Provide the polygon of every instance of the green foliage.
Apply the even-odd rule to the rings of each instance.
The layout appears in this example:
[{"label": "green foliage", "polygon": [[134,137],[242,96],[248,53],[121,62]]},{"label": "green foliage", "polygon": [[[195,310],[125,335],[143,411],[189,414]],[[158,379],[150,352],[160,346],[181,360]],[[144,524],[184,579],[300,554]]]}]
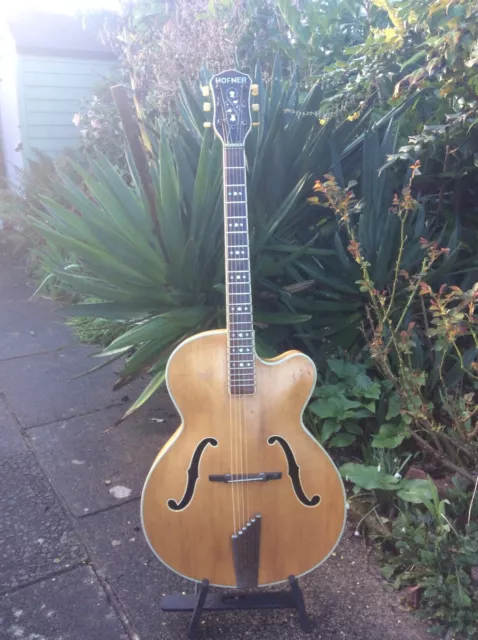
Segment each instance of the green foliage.
[{"label": "green foliage", "polygon": [[[128,330],[130,324],[128,320],[120,321],[104,318],[83,316],[72,316],[66,320],[66,324],[72,328],[82,343],[96,345],[105,348]],[[82,304],[100,304],[101,300],[91,297],[82,298]]]},{"label": "green foliage", "polygon": [[381,465],[375,466],[366,465],[355,463],[346,463],[340,467],[340,472],[343,477],[354,484],[354,492],[357,493],[362,489],[370,491],[380,491],[395,492],[397,497],[406,502],[421,504],[425,504],[432,499],[434,487],[433,483],[429,480],[403,478],[398,471],[392,475],[381,469]]},{"label": "green foliage", "polygon": [[[78,112],[73,119],[74,124],[80,129],[81,137],[81,150],[86,154],[91,154],[100,150],[121,172],[124,177],[128,179],[128,172],[124,149],[124,136],[120,120],[111,91],[111,86],[121,83],[121,77],[112,77],[103,80],[94,89],[94,94],[91,100],[82,100]],[[131,108],[134,103],[131,99]]]},{"label": "green foliage", "polygon": [[[131,184],[127,183],[109,160],[101,155],[89,161],[89,171],[75,164],[76,176],[84,182],[81,189],[65,175],[57,192],[63,203],[44,197],[35,226],[60,254],[45,253],[45,262],[66,289],[77,295],[94,297],[104,302],[77,304],[66,311],[72,315],[131,322],[128,329],[107,346],[103,355],[113,358],[127,356],[120,385],[148,370],[153,378],[133,409],[146,400],[164,378],[165,363],[172,349],[184,338],[201,330],[225,325],[221,145],[210,133],[202,139],[202,117],[198,98],[183,87],[181,107],[185,119],[179,123],[163,121],[151,133],[155,161],[150,166],[160,238],[155,235],[146,198],[130,156]],[[253,270],[258,346],[266,353],[300,341],[301,327],[309,324],[313,314],[301,303],[311,295],[303,285],[302,265],[315,265],[317,260],[334,252],[317,246],[321,230],[315,219],[315,206],[306,200],[313,182],[312,171],[324,169],[331,163],[330,138],[346,141],[357,127],[347,124],[333,132],[332,127],[310,127],[310,123],[285,111],[287,107],[296,107],[298,98],[293,88],[283,86],[279,78],[268,88],[261,81],[263,126],[248,138],[249,208]],[[304,102],[312,111],[320,104],[321,90],[314,86]],[[308,325],[308,335],[316,329]]]},{"label": "green foliage", "polygon": [[257,51],[261,61],[269,62],[277,50],[288,60],[287,77],[295,76],[302,87],[319,80],[324,93],[320,117],[324,121],[331,117],[354,119],[372,111],[371,118],[377,120],[391,108],[415,95],[401,129],[398,151],[390,155],[389,161],[422,159],[422,175],[415,183],[427,197],[434,216],[459,216],[463,223],[476,229],[476,157],[478,152],[477,69],[477,40],[476,1],[456,0],[445,2],[438,0],[375,0],[371,2],[342,0],[322,2],[314,0],[249,0],[249,27],[243,35],[244,45],[239,51],[242,59],[248,61],[252,52]]},{"label": "green foliage", "polygon": [[[377,270],[374,255],[367,244],[369,232],[375,234],[375,228],[365,230],[355,212],[361,207],[350,190],[339,187],[333,176],[326,176],[326,182],[317,182],[316,189],[335,212],[348,237],[348,251],[361,271],[355,285],[369,297],[366,330],[369,336],[368,349],[376,369],[395,391],[394,405],[389,409],[388,417],[400,413],[400,424],[383,424],[373,442],[374,446],[392,446],[400,444],[404,437],[411,436],[422,450],[433,455],[440,464],[453,471],[458,471],[470,479],[478,458],[476,432],[471,422],[474,414],[469,402],[461,413],[456,408],[454,384],[475,384],[477,343],[475,339],[476,316],[475,311],[477,295],[474,289],[464,293],[457,285],[446,286],[443,279],[453,273],[453,266],[459,254],[456,238],[450,237],[451,248],[440,248],[437,241],[430,242],[420,235],[419,241],[413,241],[413,228],[422,215],[420,204],[412,198],[410,184],[406,185],[394,198],[385,224],[396,225],[398,244],[384,256],[389,270],[388,279],[382,281],[383,269]],[[443,283],[436,294],[431,286],[438,280]],[[423,296],[430,296],[431,304],[427,310],[423,301]],[[417,164],[412,167],[412,177],[419,169]],[[434,367],[427,370],[425,362],[432,362]],[[392,226],[384,232],[389,239]],[[448,414],[448,420],[441,418],[445,410]],[[469,272],[476,272],[473,262]]]},{"label": "green foliage", "polygon": [[412,507],[403,511],[393,525],[393,534],[396,553],[390,557],[382,570],[383,576],[392,581],[395,588],[407,586],[418,592],[421,609],[420,615],[433,623],[432,631],[443,636],[447,631],[464,634],[466,638],[474,638],[478,632],[476,613],[478,602],[478,592],[472,570],[478,566],[478,509],[476,503],[472,503],[472,496],[457,489],[448,494],[448,499],[440,499],[436,487],[430,482],[431,500],[424,500],[428,512]]},{"label": "green foliage", "polygon": [[[392,435],[385,439],[384,427],[396,428],[387,424],[382,426],[377,434],[380,412],[383,414],[383,406],[389,391],[386,384],[369,376],[365,365],[338,359],[329,359],[327,363],[328,371],[315,390],[312,401],[308,408],[310,429],[322,443],[330,447],[342,447],[351,445],[357,441],[368,441],[372,436],[374,446],[387,447],[394,447],[401,443],[392,440]],[[374,440],[382,438],[377,444]]]}]

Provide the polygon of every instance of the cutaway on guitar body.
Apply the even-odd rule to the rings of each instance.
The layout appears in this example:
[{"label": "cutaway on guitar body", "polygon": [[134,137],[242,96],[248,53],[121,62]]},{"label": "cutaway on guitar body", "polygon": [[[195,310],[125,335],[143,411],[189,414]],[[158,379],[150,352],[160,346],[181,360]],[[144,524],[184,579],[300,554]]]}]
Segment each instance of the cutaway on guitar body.
[{"label": "cutaway on guitar body", "polygon": [[[256,574],[258,586],[286,581],[290,574],[299,576],[315,568],[332,552],[342,533],[345,515],[345,503],[343,485],[337,469],[327,454],[302,425],[301,415],[315,384],[315,367],[309,358],[298,352],[290,352],[271,361],[256,359],[256,393],[240,397],[229,394],[227,371],[227,334],[224,329],[194,336],[178,347],[171,357],[167,372],[168,387],[182,420],[179,431],[159,454],[145,484],[142,501],[142,515],[144,530],[150,545],[162,562],[183,576],[200,582],[206,575],[212,584],[227,587],[253,585]],[[260,534],[252,539],[248,534],[243,542],[233,537],[242,538],[256,515],[260,515]]]}]

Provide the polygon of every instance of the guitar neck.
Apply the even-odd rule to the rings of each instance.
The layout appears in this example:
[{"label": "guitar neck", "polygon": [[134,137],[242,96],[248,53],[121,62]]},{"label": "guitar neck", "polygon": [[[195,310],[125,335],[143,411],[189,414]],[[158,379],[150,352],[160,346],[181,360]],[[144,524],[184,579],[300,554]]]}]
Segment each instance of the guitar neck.
[{"label": "guitar neck", "polygon": [[252,307],[247,200],[245,153],[244,146],[224,146],[223,158],[225,246],[226,287],[229,391],[233,395],[249,395],[255,393],[255,354]]}]

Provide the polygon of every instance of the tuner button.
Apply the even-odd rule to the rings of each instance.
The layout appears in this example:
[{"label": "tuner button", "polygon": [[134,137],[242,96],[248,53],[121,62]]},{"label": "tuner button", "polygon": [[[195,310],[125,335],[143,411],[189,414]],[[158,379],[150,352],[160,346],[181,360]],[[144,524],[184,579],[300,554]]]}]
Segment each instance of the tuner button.
[{"label": "tuner button", "polygon": [[257,84],[252,84],[251,87],[251,94],[254,96],[258,96],[259,94],[259,85]]},{"label": "tuner button", "polygon": [[208,97],[210,93],[210,91],[209,86],[206,85],[201,87],[202,94],[204,97]]},{"label": "tuner button", "polygon": [[206,128],[210,128],[211,126],[211,122],[206,121],[205,123],[204,121],[204,127]]},{"label": "tuner button", "polygon": [[260,107],[259,103],[253,103],[252,106],[252,110],[256,112],[260,111],[259,110],[259,106]]},{"label": "tuner button", "polygon": [[205,112],[209,112],[211,109],[211,103],[209,102],[205,102],[203,105],[203,109]]}]

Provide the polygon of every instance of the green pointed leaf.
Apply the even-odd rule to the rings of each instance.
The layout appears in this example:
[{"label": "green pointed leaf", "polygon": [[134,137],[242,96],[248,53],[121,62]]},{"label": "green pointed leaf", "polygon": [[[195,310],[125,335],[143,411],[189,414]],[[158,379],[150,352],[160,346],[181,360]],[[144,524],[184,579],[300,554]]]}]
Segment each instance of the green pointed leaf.
[{"label": "green pointed leaf", "polygon": [[348,463],[341,466],[339,470],[341,474],[344,478],[349,480],[361,488],[370,490],[375,489],[396,490],[399,480],[393,476],[380,472],[376,466],[368,466],[355,463]]},{"label": "green pointed leaf", "polygon": [[354,443],[356,439],[355,435],[347,433],[342,433],[344,434],[339,434],[333,437],[330,441],[328,445],[330,447],[345,447],[350,445]]},{"label": "green pointed leaf", "polygon": [[321,442],[325,442],[329,439],[332,434],[336,433],[337,430],[340,429],[340,424],[334,420],[330,419],[326,419],[323,424],[321,430]]},{"label": "green pointed leaf", "polygon": [[122,418],[122,420],[126,419],[130,415],[148,401],[151,397],[162,385],[166,379],[166,375],[164,371],[158,371],[149,383],[145,389],[140,395],[137,400],[133,403],[125,413]]},{"label": "green pointed leaf", "polygon": [[387,423],[381,426],[377,435],[373,436],[372,443],[372,447],[385,448],[395,448],[401,444],[405,438],[410,434],[405,430],[403,425],[396,425]]}]

